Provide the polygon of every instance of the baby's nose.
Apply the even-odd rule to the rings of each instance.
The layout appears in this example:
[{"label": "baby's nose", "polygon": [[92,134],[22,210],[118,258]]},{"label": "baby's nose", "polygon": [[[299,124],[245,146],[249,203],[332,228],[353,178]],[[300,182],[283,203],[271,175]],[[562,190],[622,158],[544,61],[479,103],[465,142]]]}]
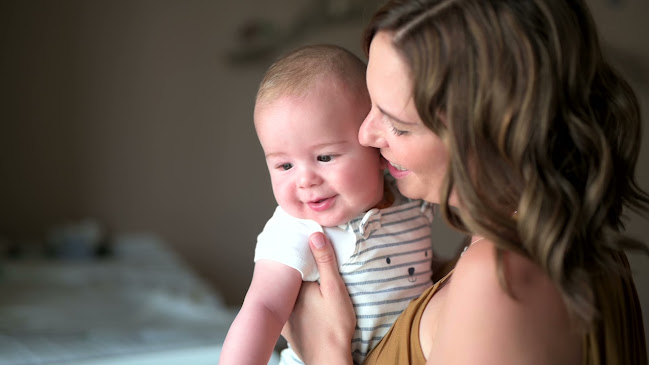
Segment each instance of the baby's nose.
[{"label": "baby's nose", "polygon": [[310,169],[303,169],[300,173],[298,180],[298,184],[300,188],[308,188],[320,184],[322,180],[317,173]]}]

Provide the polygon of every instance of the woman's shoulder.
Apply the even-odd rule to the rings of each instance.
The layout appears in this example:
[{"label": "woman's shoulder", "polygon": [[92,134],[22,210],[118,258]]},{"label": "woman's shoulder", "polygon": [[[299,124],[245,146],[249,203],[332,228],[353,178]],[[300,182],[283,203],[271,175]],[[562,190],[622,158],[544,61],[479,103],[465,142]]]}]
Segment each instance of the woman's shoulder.
[{"label": "woman's shoulder", "polygon": [[[572,329],[571,322],[561,295],[548,276],[534,263],[521,255],[511,252],[503,252],[502,270],[508,290],[502,285],[497,268],[496,250],[491,242],[484,240],[468,249],[457,264],[449,284],[443,316],[440,320],[439,338],[432,351],[442,351],[452,357],[447,363],[517,364],[523,363],[528,364],[576,364],[579,359],[581,338],[577,331]],[[454,348],[462,353],[453,354],[448,352]],[[463,361],[455,358],[462,357]]]},{"label": "woman's shoulder", "polygon": [[[454,273],[454,282],[458,283],[458,288],[469,288],[477,285],[476,290],[483,291],[495,300],[510,300],[512,296],[524,302],[533,297],[543,297],[550,303],[563,305],[559,291],[542,269],[522,255],[511,251],[502,251],[502,279],[498,269],[496,248],[489,240],[481,240],[468,249],[457,263]],[[473,295],[474,291],[462,291],[467,295]]]}]

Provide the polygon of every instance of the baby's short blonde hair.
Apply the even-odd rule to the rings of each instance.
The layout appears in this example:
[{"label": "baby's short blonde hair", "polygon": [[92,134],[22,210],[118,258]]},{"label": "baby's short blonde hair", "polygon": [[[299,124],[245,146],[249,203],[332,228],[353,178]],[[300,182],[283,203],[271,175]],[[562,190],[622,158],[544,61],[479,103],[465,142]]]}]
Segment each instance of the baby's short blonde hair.
[{"label": "baby's short blonde hair", "polygon": [[353,53],[340,46],[328,44],[303,46],[291,51],[280,58],[270,66],[260,84],[256,98],[256,106],[267,105],[284,96],[305,96],[322,77],[335,77],[348,85],[355,93],[366,93],[365,76],[366,64]]}]

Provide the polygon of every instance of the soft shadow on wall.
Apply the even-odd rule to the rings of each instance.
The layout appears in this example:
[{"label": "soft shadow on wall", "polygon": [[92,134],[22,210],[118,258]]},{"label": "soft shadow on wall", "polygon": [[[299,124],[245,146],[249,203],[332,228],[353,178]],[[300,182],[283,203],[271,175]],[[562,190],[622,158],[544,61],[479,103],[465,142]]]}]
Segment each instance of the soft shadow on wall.
[{"label": "soft shadow on wall", "polygon": [[13,0],[0,3],[0,22],[2,26],[2,121],[0,129],[0,237],[23,246],[40,244],[54,225],[93,217],[111,232],[153,232],[162,237],[234,305],[240,304],[252,274],[254,242],[275,206],[263,157],[254,132],[252,117],[255,90],[266,68],[277,54],[302,43],[325,42],[338,43],[360,54],[360,31],[375,7],[371,1],[300,1],[296,0],[217,2],[209,0],[179,1],[174,0],[111,2],[71,0],[52,2],[44,0]]}]

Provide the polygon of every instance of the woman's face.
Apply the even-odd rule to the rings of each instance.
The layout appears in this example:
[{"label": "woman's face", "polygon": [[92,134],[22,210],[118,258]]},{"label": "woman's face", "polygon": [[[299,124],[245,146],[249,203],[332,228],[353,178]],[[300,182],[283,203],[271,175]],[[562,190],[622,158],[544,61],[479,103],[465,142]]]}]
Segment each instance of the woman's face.
[{"label": "woman's face", "polygon": [[443,141],[424,125],[416,110],[412,93],[413,88],[407,66],[391,43],[392,34],[381,30],[374,37],[370,47],[367,71],[367,84],[372,103],[371,110],[360,128],[359,139],[363,145],[379,148],[382,156],[387,160],[390,173],[396,178],[399,189],[404,196],[414,199],[423,199],[432,203],[440,203],[440,189],[447,167],[447,148]]}]

